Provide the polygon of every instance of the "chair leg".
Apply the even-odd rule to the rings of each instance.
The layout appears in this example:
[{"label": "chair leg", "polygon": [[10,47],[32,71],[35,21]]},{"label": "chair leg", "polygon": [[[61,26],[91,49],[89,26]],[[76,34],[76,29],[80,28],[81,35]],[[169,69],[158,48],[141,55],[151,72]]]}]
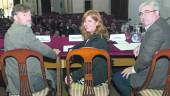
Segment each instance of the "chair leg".
[{"label": "chair leg", "polygon": [[62,82],[62,96],[69,96],[68,91],[67,92],[66,86],[64,82]]},{"label": "chair leg", "polygon": [[139,94],[136,90],[132,88],[131,95],[132,96],[141,96],[141,94]]},{"label": "chair leg", "polygon": [[131,95],[131,96],[135,96],[134,92],[132,90]]}]

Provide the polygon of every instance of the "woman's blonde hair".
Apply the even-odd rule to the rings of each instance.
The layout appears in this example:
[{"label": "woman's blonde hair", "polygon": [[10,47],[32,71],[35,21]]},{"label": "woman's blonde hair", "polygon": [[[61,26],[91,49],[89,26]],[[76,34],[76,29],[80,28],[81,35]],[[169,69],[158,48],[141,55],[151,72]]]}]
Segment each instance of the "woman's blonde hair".
[{"label": "woman's blonde hair", "polygon": [[98,22],[98,26],[97,24],[96,29],[94,33],[99,35],[99,37],[100,35],[102,39],[103,38],[108,39],[109,35],[108,37],[108,32],[106,28],[103,23],[101,16],[99,12],[95,10],[87,10],[89,11],[85,12],[82,18],[82,22],[80,28],[81,32],[85,39],[87,39],[92,35],[90,33],[86,31],[84,25],[85,20],[89,15],[94,21]]}]

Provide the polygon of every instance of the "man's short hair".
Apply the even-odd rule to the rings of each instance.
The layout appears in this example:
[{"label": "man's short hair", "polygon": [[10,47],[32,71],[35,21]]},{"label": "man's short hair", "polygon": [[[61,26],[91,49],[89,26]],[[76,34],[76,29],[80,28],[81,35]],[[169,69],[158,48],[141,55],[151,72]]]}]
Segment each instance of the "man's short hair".
[{"label": "man's short hair", "polygon": [[153,0],[148,0],[144,2],[139,6],[139,10],[143,7],[147,5],[151,6],[153,9],[153,10],[160,11],[160,6],[158,2],[159,1]]},{"label": "man's short hair", "polygon": [[18,11],[19,12],[27,12],[31,10],[30,7],[22,4],[16,4],[13,9],[12,14],[12,16],[16,15]]}]

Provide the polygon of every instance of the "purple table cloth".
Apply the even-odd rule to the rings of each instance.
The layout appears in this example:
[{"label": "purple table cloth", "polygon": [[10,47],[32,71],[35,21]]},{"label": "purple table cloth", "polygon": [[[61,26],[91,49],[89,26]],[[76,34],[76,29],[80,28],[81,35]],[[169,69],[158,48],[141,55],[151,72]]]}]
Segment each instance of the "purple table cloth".
[{"label": "purple table cloth", "polygon": [[[67,53],[68,52],[63,52],[63,46],[66,45],[75,45],[79,43],[80,42],[69,42],[69,38],[67,37],[62,37],[56,36],[58,37],[51,37],[51,41],[49,42],[45,42],[45,44],[46,44],[52,48],[56,48],[61,50],[60,56],[64,58],[66,57]],[[132,50],[128,50],[124,51],[120,50],[113,45],[113,43],[109,42],[109,54],[112,56],[133,56],[133,51]],[[0,49],[3,49],[4,47],[4,39],[2,38],[0,38]],[[3,52],[3,50],[1,50],[0,53],[1,55]]]}]

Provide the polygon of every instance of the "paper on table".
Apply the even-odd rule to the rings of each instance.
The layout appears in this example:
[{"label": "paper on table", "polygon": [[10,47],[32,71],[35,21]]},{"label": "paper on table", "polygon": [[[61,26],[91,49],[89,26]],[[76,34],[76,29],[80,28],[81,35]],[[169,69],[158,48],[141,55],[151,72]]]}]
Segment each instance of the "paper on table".
[{"label": "paper on table", "polygon": [[36,38],[40,40],[40,42],[50,42],[51,40],[50,35],[36,35]]},{"label": "paper on table", "polygon": [[138,46],[139,45],[141,44],[139,43],[120,43],[118,44],[114,44],[114,47],[115,45],[118,49],[123,50],[132,50]]},{"label": "paper on table", "polygon": [[69,41],[83,41],[83,39],[82,35],[69,35]]},{"label": "paper on table", "polygon": [[119,42],[124,43],[128,43],[126,42],[126,38],[125,34],[111,34],[110,36],[110,40],[113,41],[114,41],[118,43],[121,43]]},{"label": "paper on table", "polygon": [[63,48],[63,52],[68,52],[70,48],[71,48],[75,45],[64,45]]},{"label": "paper on table", "polygon": [[129,44],[129,42],[125,41],[121,40],[123,41],[115,41],[116,43],[121,44],[122,43]]}]

